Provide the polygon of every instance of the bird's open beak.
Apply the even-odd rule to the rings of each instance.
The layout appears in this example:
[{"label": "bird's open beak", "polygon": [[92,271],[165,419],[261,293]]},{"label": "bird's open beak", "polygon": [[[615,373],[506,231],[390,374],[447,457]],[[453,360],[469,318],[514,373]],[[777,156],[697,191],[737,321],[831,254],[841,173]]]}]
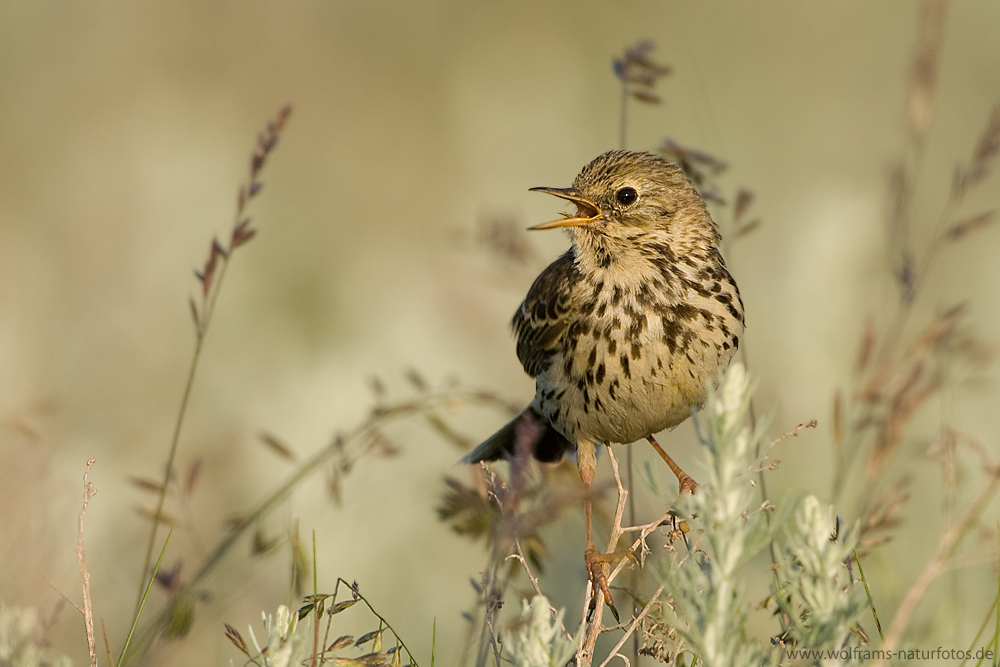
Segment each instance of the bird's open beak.
[{"label": "bird's open beak", "polygon": [[575,216],[564,214],[563,218],[533,226],[527,229],[531,230],[543,230],[566,227],[572,227],[586,225],[598,219],[602,214],[600,210],[594,203],[583,197],[573,188],[534,187],[530,191],[544,192],[573,202],[578,208]]}]

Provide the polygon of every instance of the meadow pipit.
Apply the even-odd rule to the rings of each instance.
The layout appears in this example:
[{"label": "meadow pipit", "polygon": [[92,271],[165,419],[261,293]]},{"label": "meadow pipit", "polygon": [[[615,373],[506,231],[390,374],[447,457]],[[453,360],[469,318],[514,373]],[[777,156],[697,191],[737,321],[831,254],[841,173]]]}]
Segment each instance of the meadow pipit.
[{"label": "meadow pipit", "polygon": [[[696,483],[674,463],[652,436],[678,424],[704,403],[709,386],[727,365],[737,348],[744,329],[743,305],[736,285],[718,249],[721,237],[702,199],[678,166],[649,153],[610,151],[585,166],[570,188],[532,188],[573,202],[576,213],[531,229],[568,228],[573,246],[538,276],[511,322],[517,338],[517,354],[526,372],[536,379],[536,397],[524,411],[465,457],[466,462],[496,460],[526,449],[541,461],[556,461],[575,448],[582,482],[589,488],[595,473],[597,444],[649,440],[677,476],[681,491],[695,492]],[[587,538],[585,560],[590,578],[601,589],[617,619],[606,577],[608,555],[597,553],[592,538],[590,501],[585,502]]]}]

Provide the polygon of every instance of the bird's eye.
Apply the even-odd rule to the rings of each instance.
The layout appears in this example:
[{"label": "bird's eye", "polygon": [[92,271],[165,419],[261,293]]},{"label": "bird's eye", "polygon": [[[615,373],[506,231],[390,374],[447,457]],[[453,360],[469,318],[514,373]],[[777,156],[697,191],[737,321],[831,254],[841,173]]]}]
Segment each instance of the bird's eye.
[{"label": "bird's eye", "polygon": [[637,191],[631,187],[625,187],[618,190],[615,195],[616,200],[622,205],[627,206],[635,202],[638,197]]}]

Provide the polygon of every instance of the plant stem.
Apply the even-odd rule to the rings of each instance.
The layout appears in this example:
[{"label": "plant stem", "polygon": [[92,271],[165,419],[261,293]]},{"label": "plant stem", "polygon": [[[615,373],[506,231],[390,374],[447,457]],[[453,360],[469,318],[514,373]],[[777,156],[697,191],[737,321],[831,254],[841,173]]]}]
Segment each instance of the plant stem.
[{"label": "plant stem", "polygon": [[619,129],[619,147],[622,151],[626,149],[627,112],[628,94],[628,89],[626,81],[622,81],[621,104],[621,109]]},{"label": "plant stem", "polygon": [[338,577],[337,583],[343,583],[352,589],[352,594],[365,603],[371,613],[379,619],[381,623],[385,625],[393,634],[402,649],[406,651],[408,656],[413,667],[419,667],[419,666],[412,652],[405,644],[400,636],[394,629],[388,621],[375,610],[369,602],[357,589],[342,578]]},{"label": "plant stem", "polygon": [[174,428],[169,451],[155,511],[142,569],[138,596],[136,606],[137,615],[144,595],[144,583],[151,563],[156,541],[156,537],[161,520],[167,492],[171,478],[182,428],[192,392],[195,377],[207,332],[213,316],[217,299],[229,264],[228,259],[224,259],[218,275],[213,284],[212,291],[204,301],[205,305],[200,319],[196,325],[196,337],[195,346]]},{"label": "plant stem", "polygon": [[[166,606],[154,619],[138,640],[140,648],[139,655],[148,647],[178,606],[178,602],[188,596],[194,595],[207,577],[223,561],[237,541],[252,529],[260,519],[286,498],[303,480],[321,469],[322,465],[337,454],[346,444],[373,430],[392,422],[401,420],[436,404],[451,402],[458,399],[473,403],[498,405],[502,403],[500,399],[487,392],[474,390],[460,390],[422,396],[414,400],[403,401],[395,405],[380,408],[370,417],[339,439],[335,439],[299,466],[287,480],[265,498],[221,539],[190,580],[184,584],[172,603]],[[131,661],[125,664],[135,664]]]},{"label": "plant stem", "polygon": [[[1000,469],[995,470],[989,484],[978,497],[974,499],[956,523],[943,534],[933,556],[918,577],[899,606],[882,647],[884,651],[891,652],[897,647],[912,614],[929,586],[945,569],[944,564],[959,540],[988,503],[994,494],[1000,487]],[[883,659],[875,663],[875,667],[886,664]]]},{"label": "plant stem", "polygon": [[89,480],[89,473],[96,459],[92,458],[87,461],[84,477],[84,497],[81,509],[78,515],[78,536],[77,553],[82,580],[83,608],[90,659],[92,667],[97,667],[96,643],[94,633],[93,614],[89,580],[90,576],[85,563],[84,542],[84,517],[88,504],[96,492],[93,485]]}]

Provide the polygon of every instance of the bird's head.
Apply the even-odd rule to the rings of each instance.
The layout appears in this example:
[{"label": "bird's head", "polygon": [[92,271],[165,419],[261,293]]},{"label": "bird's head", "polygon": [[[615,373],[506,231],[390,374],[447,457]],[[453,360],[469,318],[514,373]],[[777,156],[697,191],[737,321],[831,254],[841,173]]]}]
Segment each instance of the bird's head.
[{"label": "bird's head", "polygon": [[575,203],[577,209],[575,214],[564,214],[564,218],[530,227],[534,230],[570,228],[578,239],[580,234],[602,236],[611,239],[636,240],[644,236],[664,236],[678,241],[697,237],[714,242],[718,234],[701,197],[678,166],[660,157],[647,153],[616,150],[604,153],[583,168],[570,188],[537,187],[532,190],[551,194]]}]

